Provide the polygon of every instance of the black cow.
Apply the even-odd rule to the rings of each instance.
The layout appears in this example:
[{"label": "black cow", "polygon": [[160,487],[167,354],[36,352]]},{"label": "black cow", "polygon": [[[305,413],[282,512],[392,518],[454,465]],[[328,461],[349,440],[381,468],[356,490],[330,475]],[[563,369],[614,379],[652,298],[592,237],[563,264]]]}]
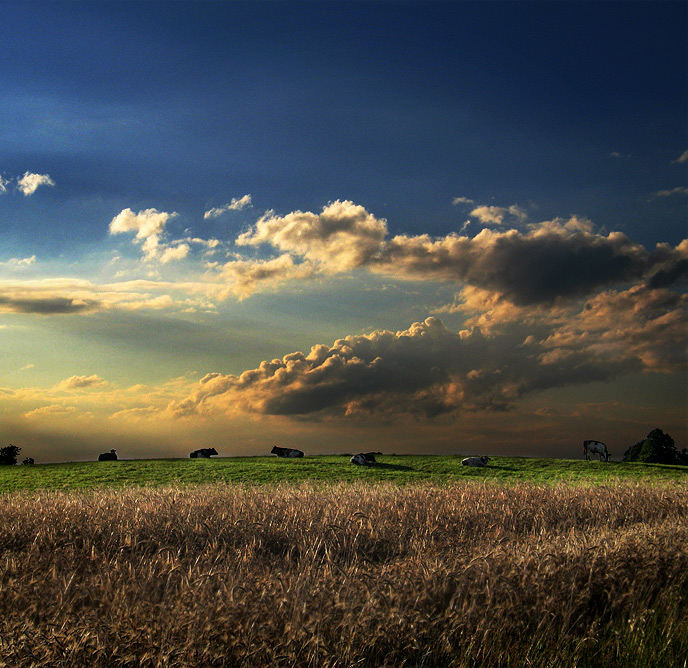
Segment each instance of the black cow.
[{"label": "black cow", "polygon": [[350,462],[356,465],[369,466],[376,463],[375,455],[383,454],[379,452],[370,452],[368,453],[359,453],[351,457]]},{"label": "black cow", "polygon": [[99,455],[98,461],[113,461],[118,459],[115,449],[111,449],[111,451],[107,453],[103,453]]},{"label": "black cow", "polygon": [[276,454],[278,457],[285,458],[300,458],[304,456],[304,452],[297,449],[283,448],[276,446],[274,446],[271,451],[272,454]]},{"label": "black cow", "polygon": [[215,448],[204,448],[191,452],[189,456],[191,458],[209,458],[213,455],[219,455]]}]

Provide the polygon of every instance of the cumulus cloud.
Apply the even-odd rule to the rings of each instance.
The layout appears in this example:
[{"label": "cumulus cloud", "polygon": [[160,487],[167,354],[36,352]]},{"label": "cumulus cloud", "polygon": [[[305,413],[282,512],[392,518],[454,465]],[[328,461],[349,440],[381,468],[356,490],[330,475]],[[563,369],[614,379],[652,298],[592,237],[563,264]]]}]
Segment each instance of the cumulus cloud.
[{"label": "cumulus cloud", "polygon": [[237,211],[245,208],[251,206],[252,200],[251,195],[247,194],[240,198],[232,198],[231,202],[220,207],[212,208],[204,213],[204,219],[209,219],[218,217],[229,211]]},{"label": "cumulus cloud", "polygon": [[322,208],[321,214],[297,211],[282,217],[269,213],[262,217],[251,230],[239,236],[237,245],[250,245],[269,244],[282,251],[296,254],[321,265],[322,270],[334,272],[350,270],[368,263],[379,250],[387,232],[387,225],[385,219],[378,219],[363,208],[350,201],[336,201]]},{"label": "cumulus cloud", "polygon": [[456,205],[461,204],[475,204],[475,200],[465,197],[456,197],[452,200],[452,204]]},{"label": "cumulus cloud", "polygon": [[296,352],[262,364],[239,375],[208,373],[185,400],[171,403],[168,410],[177,417],[239,411],[264,415],[299,417],[303,419],[344,418],[359,415],[421,415],[429,417],[466,411],[507,410],[528,393],[556,387],[611,379],[638,370],[661,371],[685,367],[685,298],[677,300],[670,295],[639,287],[645,294],[641,307],[635,294],[613,293],[576,309],[552,314],[546,309],[532,309],[526,322],[513,313],[486,335],[478,326],[454,333],[438,318],[429,318],[401,332],[377,331],[367,335],[348,336],[329,345],[314,345],[308,353]]},{"label": "cumulus cloud", "polygon": [[157,259],[163,262],[168,262],[172,260],[181,259],[187,256],[189,249],[186,245],[185,250],[179,251],[184,245],[172,248],[161,242],[167,221],[178,214],[159,211],[155,207],[134,213],[130,208],[126,208],[113,218],[108,229],[111,235],[131,232],[135,232],[135,241],[140,243],[146,259],[151,260]]},{"label": "cumulus cloud", "polygon": [[[516,304],[550,303],[557,299],[577,298],[615,284],[631,283],[661,275],[664,281],[681,276],[688,252],[684,244],[673,249],[665,245],[649,251],[620,232],[599,233],[590,220],[577,217],[525,224],[523,229],[494,230],[485,228],[473,238],[457,232],[443,237],[399,235],[387,240],[387,223],[349,201],[337,201],[323,208],[320,214],[297,211],[282,217],[268,213],[236,241],[239,246],[267,244],[282,253],[279,265],[287,267],[286,254],[301,259],[309,270],[293,271],[294,263],[283,280],[363,269],[401,279],[447,281],[494,291]],[[518,206],[506,208],[479,207],[483,221],[501,222],[507,214],[523,221],[526,215]],[[244,297],[261,285],[257,271],[254,279],[245,283],[240,294]],[[251,260],[224,273],[233,277],[240,271],[250,272]]]},{"label": "cumulus cloud", "polygon": [[17,179],[17,187],[26,196],[32,195],[41,186],[55,186],[55,183],[49,175],[43,174],[31,173],[27,171],[23,176]]},{"label": "cumulus cloud", "polygon": [[10,182],[1,175],[0,176],[0,194],[4,193],[7,191],[7,187],[9,183]]}]

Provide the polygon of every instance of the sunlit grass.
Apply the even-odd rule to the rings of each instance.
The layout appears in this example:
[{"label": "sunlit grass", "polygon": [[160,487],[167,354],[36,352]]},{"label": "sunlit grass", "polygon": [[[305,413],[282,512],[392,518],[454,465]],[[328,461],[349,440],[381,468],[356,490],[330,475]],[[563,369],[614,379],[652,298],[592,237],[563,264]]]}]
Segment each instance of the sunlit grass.
[{"label": "sunlit grass", "polygon": [[600,484],[586,485],[459,481],[443,484],[214,485],[75,491],[17,492],[0,496],[0,667],[117,668],[219,668],[279,666],[297,668],[425,668],[512,667],[556,668],[684,666],[688,650],[688,500],[685,485]]},{"label": "sunlit grass", "polygon": [[564,482],[599,483],[634,480],[646,482],[688,481],[688,467],[668,466],[575,460],[493,457],[486,468],[469,468],[461,465],[461,456],[387,456],[378,456],[378,465],[370,467],[358,467],[350,464],[348,456],[319,456],[288,460],[271,457],[246,457],[203,459],[122,460],[115,462],[89,462],[54,464],[39,464],[32,466],[0,466],[0,491],[51,489],[85,489],[97,487],[188,485],[211,483],[236,483],[257,484],[300,483],[308,481],[327,483],[344,482],[391,482],[402,484],[430,482],[440,484],[463,479],[545,483]]}]

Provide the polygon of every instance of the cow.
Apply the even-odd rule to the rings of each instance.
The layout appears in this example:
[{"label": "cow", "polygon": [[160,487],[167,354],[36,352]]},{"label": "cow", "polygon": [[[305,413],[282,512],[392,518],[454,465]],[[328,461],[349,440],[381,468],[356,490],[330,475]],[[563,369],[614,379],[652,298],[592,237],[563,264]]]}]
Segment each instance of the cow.
[{"label": "cow", "polygon": [[278,457],[285,458],[300,458],[304,456],[303,451],[297,449],[285,448],[274,446],[271,451],[272,454],[276,454]]},{"label": "cow", "polygon": [[219,455],[215,448],[204,448],[191,452],[189,456],[191,458],[209,458],[214,455]]},{"label": "cow", "polygon": [[584,455],[586,460],[590,460],[592,455],[596,454],[599,455],[599,460],[609,461],[609,453],[605,444],[601,442],[593,440],[584,440],[583,445]]},{"label": "cow", "polygon": [[113,461],[118,459],[115,449],[111,449],[110,452],[100,454],[98,458],[98,461]]},{"label": "cow", "polygon": [[368,453],[359,453],[351,457],[350,462],[353,464],[363,466],[370,466],[376,463],[375,455],[382,453],[377,452],[370,452]]},{"label": "cow", "polygon": [[477,467],[486,467],[490,457],[484,456],[480,456],[478,457],[469,457],[462,459],[462,465],[466,466]]}]

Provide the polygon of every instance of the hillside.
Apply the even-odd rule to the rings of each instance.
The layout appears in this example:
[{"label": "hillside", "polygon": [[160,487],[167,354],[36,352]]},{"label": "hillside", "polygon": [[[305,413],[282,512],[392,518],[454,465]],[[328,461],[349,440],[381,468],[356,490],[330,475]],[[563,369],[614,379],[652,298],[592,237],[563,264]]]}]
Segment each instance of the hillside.
[{"label": "hillside", "polygon": [[562,482],[598,484],[624,481],[651,482],[688,482],[688,467],[630,463],[514,457],[493,457],[486,468],[470,468],[461,465],[462,456],[387,455],[378,457],[378,463],[370,467],[359,467],[351,464],[347,455],[335,456],[316,456],[290,460],[273,457],[239,457],[204,459],[174,459],[122,460],[115,462],[86,462],[0,467],[0,492],[48,489],[81,489],[132,486],[167,486],[224,483],[262,484],[315,482],[319,483],[388,481],[400,484],[431,482],[437,484],[466,479],[485,481],[552,483]]}]

